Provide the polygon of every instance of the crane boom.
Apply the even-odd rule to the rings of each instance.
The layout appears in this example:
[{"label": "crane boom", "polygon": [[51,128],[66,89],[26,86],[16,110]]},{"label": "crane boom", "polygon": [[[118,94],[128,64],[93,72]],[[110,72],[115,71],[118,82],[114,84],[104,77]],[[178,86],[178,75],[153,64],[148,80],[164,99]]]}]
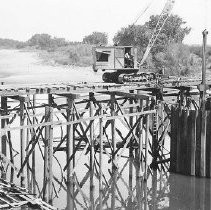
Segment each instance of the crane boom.
[{"label": "crane boom", "polygon": [[149,42],[143,57],[140,63],[139,68],[141,68],[141,67],[145,61],[149,53],[161,31],[168,17],[171,12],[175,2],[175,0],[167,0],[167,1],[159,17],[159,19],[157,23],[154,31],[150,40],[149,41]]}]

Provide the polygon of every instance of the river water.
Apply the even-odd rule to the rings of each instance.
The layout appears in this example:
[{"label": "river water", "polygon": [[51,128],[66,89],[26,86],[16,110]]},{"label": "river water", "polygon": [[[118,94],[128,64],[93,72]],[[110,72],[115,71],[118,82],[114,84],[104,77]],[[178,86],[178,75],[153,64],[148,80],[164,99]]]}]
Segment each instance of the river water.
[{"label": "river water", "polygon": [[[116,194],[115,197],[115,209],[150,209],[157,210],[155,209],[184,210],[207,210],[211,209],[211,183],[210,179],[198,178],[165,172],[152,172],[147,181],[139,180],[136,179],[136,167],[134,167],[132,162],[126,158],[121,164],[122,166],[126,164],[124,171],[120,177],[113,182],[112,181],[112,176],[109,184],[114,186]],[[6,84],[29,83],[46,83],[50,82],[54,83],[59,82],[80,81],[87,82],[97,82],[101,81],[101,75],[93,72],[91,68],[68,67],[44,65],[35,52],[23,52],[15,50],[0,50],[0,82],[5,82]],[[89,183],[87,182],[83,187],[86,196],[82,196],[84,194],[79,192],[75,199],[76,201],[77,209],[84,209],[89,202],[85,198],[89,196]],[[54,199],[54,205],[60,209],[64,209],[66,205],[66,195],[65,191],[61,189],[59,193],[59,198]],[[76,170],[79,180],[81,180],[89,173],[87,168],[84,164],[86,158],[82,159],[82,167]],[[106,190],[109,185],[105,187],[105,194],[108,198],[104,209],[111,209],[111,202],[113,194],[110,190]],[[95,199],[97,200],[99,194],[97,181],[95,181]],[[133,177],[129,177],[129,168],[133,167]],[[64,160],[65,156],[64,154],[57,157],[60,161]],[[54,169],[55,175],[59,175],[60,171],[56,168]],[[108,170],[105,166],[104,172],[109,176]],[[39,176],[39,171],[37,171],[37,176]],[[79,204],[83,202],[83,206]]]}]

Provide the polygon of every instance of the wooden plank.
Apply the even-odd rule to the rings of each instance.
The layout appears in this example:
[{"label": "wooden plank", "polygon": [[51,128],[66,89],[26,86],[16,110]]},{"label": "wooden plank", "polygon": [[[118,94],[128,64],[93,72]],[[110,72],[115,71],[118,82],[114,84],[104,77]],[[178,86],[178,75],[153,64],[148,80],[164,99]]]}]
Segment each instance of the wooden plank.
[{"label": "wooden plank", "polygon": [[198,111],[196,110],[190,110],[189,113],[188,121],[187,134],[187,169],[187,174],[190,175],[195,175],[195,167],[196,149],[196,120],[198,113]]},{"label": "wooden plank", "polygon": [[9,96],[10,99],[11,97],[11,99],[20,101],[25,102],[25,103],[30,102],[30,98],[27,96],[28,97],[18,96]]},{"label": "wooden plank", "polygon": [[[9,85],[3,85],[1,86],[0,95],[3,96],[28,95],[27,94],[58,94],[79,93],[83,93],[105,91],[120,91],[137,90],[135,89],[144,90],[151,89],[155,88],[155,84],[151,84],[147,83],[143,84],[138,83],[128,84],[118,84],[102,83],[104,82],[98,83],[82,83],[70,82],[72,83],[44,84],[34,84],[20,85],[20,84],[15,86]],[[148,88],[150,84],[151,88]],[[143,95],[145,95],[144,92]]]},{"label": "wooden plank", "polygon": [[182,128],[181,125],[181,109],[177,109],[176,111],[177,117],[177,157],[176,168],[176,172],[181,172],[181,165],[180,167],[181,159],[181,150],[180,152],[181,148],[181,135],[180,133]]},{"label": "wooden plank", "polygon": [[115,91],[114,94],[118,96],[123,96],[128,98],[132,98],[145,100],[149,100],[152,96],[145,94],[144,95],[140,94],[130,93],[118,91]]},{"label": "wooden plank", "polygon": [[44,126],[52,125],[53,127],[60,126],[75,124],[77,124],[83,122],[89,121],[101,118],[103,119],[110,120],[122,118],[125,118],[127,116],[135,116],[146,115],[151,114],[157,112],[154,110],[150,110],[148,111],[139,112],[133,113],[128,113],[128,114],[112,116],[106,115],[105,114],[100,116],[100,115],[92,117],[85,118],[81,118],[81,119],[69,122],[57,121],[41,123],[39,123],[31,125],[20,126],[14,127],[10,127],[8,126],[3,129],[2,130],[2,134],[0,135],[5,135],[3,134],[7,131],[17,130],[27,128],[33,128],[37,127]]},{"label": "wooden plank", "polygon": [[81,95],[82,94],[78,94],[68,93],[66,94],[57,94],[57,95],[70,98],[75,99],[79,99]]},{"label": "wooden plank", "polygon": [[177,121],[178,117],[177,115],[177,111],[175,107],[173,105],[171,108],[171,131],[170,148],[170,171],[172,172],[176,172],[177,170],[176,171],[177,159],[177,128],[178,130]]},{"label": "wooden plank", "polygon": [[207,125],[206,130],[206,175],[209,179],[211,176],[211,111],[209,111],[211,110],[207,111],[207,123],[206,127]]},{"label": "wooden plank", "polygon": [[195,167],[195,174],[196,176],[200,176],[200,164],[201,160],[200,162],[201,158],[201,112],[202,111],[198,110],[198,114],[196,120],[196,152]]},{"label": "wooden plank", "polygon": [[200,165],[200,175],[201,177],[205,177],[206,175],[206,121],[207,115],[206,115],[207,113],[204,108],[202,111],[202,113],[201,118],[202,116],[201,123],[201,148]]},{"label": "wooden plank", "polygon": [[183,110],[182,111],[182,122],[181,133],[183,136],[181,138],[181,171],[183,174],[187,174],[187,166],[188,168],[187,163],[187,127],[189,126],[187,126],[189,111],[185,109]]},{"label": "wooden plank", "polygon": [[181,111],[181,113],[179,121],[180,123],[179,125],[180,127],[178,136],[179,134],[180,136],[179,140],[180,138],[179,151],[179,168],[178,172],[182,174],[184,174],[184,159],[183,161],[184,155],[184,147],[185,133],[184,129],[183,129],[185,125],[184,122],[184,111],[183,109],[179,110]]}]

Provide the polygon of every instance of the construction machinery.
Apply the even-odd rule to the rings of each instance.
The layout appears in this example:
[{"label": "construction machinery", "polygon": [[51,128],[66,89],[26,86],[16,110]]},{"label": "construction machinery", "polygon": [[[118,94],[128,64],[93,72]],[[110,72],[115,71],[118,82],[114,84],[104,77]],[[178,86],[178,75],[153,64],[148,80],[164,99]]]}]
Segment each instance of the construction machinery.
[{"label": "construction machinery", "polygon": [[99,70],[105,71],[102,77],[104,82],[122,83],[129,82],[150,82],[148,81],[159,79],[161,75],[148,71],[150,70],[143,71],[143,65],[160,33],[172,9],[175,2],[175,0],[167,0],[167,1],[160,15],[156,26],[143,56],[140,63],[137,62],[137,48],[130,46],[99,46],[93,48],[93,61],[94,59],[93,69],[95,72]]}]

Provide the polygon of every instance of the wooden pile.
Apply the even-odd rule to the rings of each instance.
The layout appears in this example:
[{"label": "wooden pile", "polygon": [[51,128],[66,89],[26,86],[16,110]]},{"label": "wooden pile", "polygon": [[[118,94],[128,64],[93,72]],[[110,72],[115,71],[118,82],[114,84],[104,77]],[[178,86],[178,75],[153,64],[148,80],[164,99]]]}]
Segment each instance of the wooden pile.
[{"label": "wooden pile", "polygon": [[172,107],[171,114],[171,134],[170,171],[174,172],[188,175],[211,178],[211,111],[206,109],[203,113],[201,110],[191,110]]}]

